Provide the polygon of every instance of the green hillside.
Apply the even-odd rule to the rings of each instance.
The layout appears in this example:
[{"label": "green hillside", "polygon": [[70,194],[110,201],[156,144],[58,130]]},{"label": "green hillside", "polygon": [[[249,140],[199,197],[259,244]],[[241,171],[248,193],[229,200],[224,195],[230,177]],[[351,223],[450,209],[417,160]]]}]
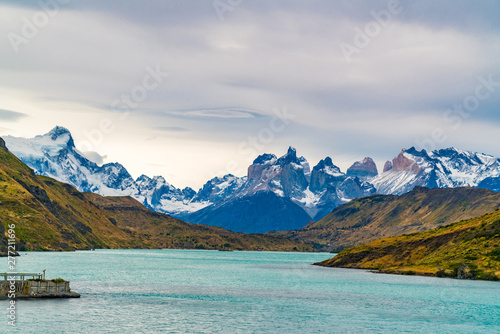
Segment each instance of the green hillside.
[{"label": "green hillside", "polygon": [[492,213],[456,223],[430,231],[397,237],[377,240],[364,245],[345,250],[329,260],[318,263],[320,266],[372,269],[387,273],[428,275],[433,276],[493,280],[500,280],[500,209]]},{"label": "green hillside", "polygon": [[500,193],[495,193],[490,190],[477,188],[438,188],[432,189],[421,187],[417,187],[410,192],[400,196],[390,195],[374,195],[367,197],[353,200],[335,209],[320,221],[309,225],[299,230],[278,232],[277,234],[285,236],[291,240],[298,240],[313,243],[318,250],[330,251],[339,250],[363,244],[373,240],[429,230],[462,220],[477,217],[500,208]]},{"label": "green hillside", "polygon": [[[252,236],[231,232],[218,228],[192,225],[166,215],[149,211],[136,201],[130,198],[113,198],[107,199],[98,195],[81,193],[71,186],[49,178],[35,175],[32,170],[7,150],[4,141],[0,137],[0,220],[4,228],[14,223],[18,250],[66,250],[100,248],[190,248],[223,249],[266,250],[311,250],[311,247],[300,242],[293,242],[280,237],[257,235]],[[5,255],[5,231],[0,230],[2,237],[0,241],[0,255]]]},{"label": "green hillside", "polygon": [[105,212],[109,220],[115,223],[117,227],[141,242],[144,246],[136,248],[187,248],[202,249],[251,250],[300,251],[313,251],[312,246],[299,242],[294,242],[282,237],[271,236],[262,234],[249,234],[232,232],[219,227],[187,223],[164,214],[151,211],[131,197],[104,197],[91,193],[84,193],[85,197]]}]

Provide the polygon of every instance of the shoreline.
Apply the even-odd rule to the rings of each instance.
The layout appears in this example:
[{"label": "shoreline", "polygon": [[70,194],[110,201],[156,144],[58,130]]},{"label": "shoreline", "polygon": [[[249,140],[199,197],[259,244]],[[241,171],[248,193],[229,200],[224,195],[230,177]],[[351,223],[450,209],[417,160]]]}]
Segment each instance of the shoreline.
[{"label": "shoreline", "polygon": [[317,263],[313,263],[312,265],[318,266],[326,268],[336,268],[349,269],[364,270],[374,274],[385,274],[389,275],[410,276],[428,277],[453,279],[460,280],[481,281],[496,282],[500,282],[500,279],[496,278],[488,279],[484,278],[466,277],[458,277],[446,274],[440,275],[428,272],[420,272],[413,270],[406,270],[408,271],[393,269],[385,269],[367,268],[353,267],[333,266],[329,266],[321,264],[321,261]]},{"label": "shoreline", "polygon": [[71,292],[67,293],[45,293],[34,295],[16,295],[15,297],[11,298],[7,296],[0,296],[0,301],[3,300],[18,300],[39,299],[62,299],[75,298],[79,298],[82,296],[78,293],[74,292]]}]

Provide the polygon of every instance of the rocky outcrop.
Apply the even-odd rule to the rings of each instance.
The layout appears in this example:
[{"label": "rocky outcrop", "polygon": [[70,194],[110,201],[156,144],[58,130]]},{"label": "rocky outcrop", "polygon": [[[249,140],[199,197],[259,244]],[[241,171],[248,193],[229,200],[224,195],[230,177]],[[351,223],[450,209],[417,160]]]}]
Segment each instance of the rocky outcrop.
[{"label": "rocky outcrop", "polygon": [[378,175],[378,171],[375,163],[370,157],[366,157],[361,161],[357,161],[347,170],[346,175],[348,176],[357,177],[364,181],[368,180]]},{"label": "rocky outcrop", "polygon": [[407,151],[403,149],[398,156],[393,159],[392,164],[392,170],[397,171],[410,171],[414,173],[418,173],[420,170],[418,166],[416,165],[415,161],[408,158],[403,154]]},{"label": "rocky outcrop", "polygon": [[296,197],[302,195],[303,191],[308,188],[308,182],[306,176],[307,170],[304,168],[303,163],[306,160],[302,157],[297,159],[296,150],[290,146],[286,155],[277,160],[277,164],[281,167],[280,180],[284,193],[285,197]]},{"label": "rocky outcrop", "polygon": [[247,176],[249,181],[253,180],[257,180],[261,179],[263,175],[263,171],[267,168],[272,165],[277,161],[277,157],[273,154],[264,154],[259,156],[254,160],[254,162],[248,168],[248,174]]},{"label": "rocky outcrop", "polygon": [[370,183],[361,181],[358,177],[346,177],[338,186],[338,193],[342,199],[353,199],[371,195],[371,194],[375,194],[376,190]]},{"label": "rocky outcrop", "polygon": [[308,185],[307,176],[309,172],[309,166],[304,157],[297,157],[295,148],[289,147],[287,153],[278,159],[274,154],[265,154],[261,155],[254,160],[253,164],[249,166],[248,170],[247,181],[240,191],[240,196],[249,195],[261,191],[270,191],[274,192],[280,196],[289,197],[300,196],[302,192],[306,189]]},{"label": "rocky outcrop", "polygon": [[330,157],[326,157],[325,159],[319,161],[319,162],[313,169],[311,173],[310,184],[310,189],[312,192],[316,192],[325,190],[328,186],[332,186],[336,187],[337,184],[345,179],[345,175],[341,172],[340,168],[335,165]]},{"label": "rocky outcrop", "polygon": [[[264,154],[259,156],[248,169],[247,179],[240,188],[234,188],[233,192],[228,194],[220,201],[186,217],[189,222],[219,226],[237,231],[250,232],[265,232],[278,229],[288,229],[305,226],[312,219],[317,220],[322,218],[336,207],[350,199],[369,195],[375,193],[375,187],[356,176],[347,176],[335,165],[330,157],[323,159],[310,171],[309,165],[305,158],[297,156],[295,148],[289,147],[287,153],[279,158],[271,154]],[[294,214],[285,214],[283,207]],[[240,212],[245,212],[245,217],[240,217]],[[370,160],[365,161],[366,166],[370,165]],[[268,217],[274,217],[275,221],[271,221]],[[373,164],[370,169],[376,169]],[[260,208],[265,208],[266,214]],[[207,185],[207,189],[212,189]]]},{"label": "rocky outcrop", "polygon": [[8,150],[6,146],[6,144],[3,138],[0,138],[0,148],[6,150]]},{"label": "rocky outcrop", "polygon": [[387,172],[391,170],[392,170],[393,166],[391,161],[386,161],[385,165],[384,163],[383,173]]}]

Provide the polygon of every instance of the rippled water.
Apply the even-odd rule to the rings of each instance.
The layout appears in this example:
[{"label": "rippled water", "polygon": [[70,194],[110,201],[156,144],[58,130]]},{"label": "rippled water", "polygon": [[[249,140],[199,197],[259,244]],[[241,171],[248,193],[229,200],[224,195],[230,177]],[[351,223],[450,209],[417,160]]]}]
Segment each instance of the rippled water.
[{"label": "rippled water", "polygon": [[[72,289],[82,294],[81,299],[53,300],[22,300],[17,302],[17,328],[7,325],[7,301],[0,301],[4,316],[0,317],[0,333],[335,333],[412,333],[500,333],[500,282],[466,281],[435,278],[374,274],[366,271],[315,267],[309,264],[328,258],[331,254],[257,252],[230,252],[175,250],[99,250],[83,252],[29,252],[18,259],[18,271],[39,272],[47,268],[47,278],[61,277],[70,280]],[[0,271],[7,271],[7,259],[0,259]]]}]

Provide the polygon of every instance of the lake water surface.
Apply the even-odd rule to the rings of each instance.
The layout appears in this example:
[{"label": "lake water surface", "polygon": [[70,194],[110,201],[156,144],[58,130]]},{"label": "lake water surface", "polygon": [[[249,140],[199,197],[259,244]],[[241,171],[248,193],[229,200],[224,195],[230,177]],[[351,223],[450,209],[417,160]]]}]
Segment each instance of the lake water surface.
[{"label": "lake water surface", "polygon": [[[310,264],[328,258],[333,254],[317,253],[246,252],[233,252],[178,250],[99,250],[76,252],[27,252],[17,259],[17,271],[38,272],[47,269],[47,278],[61,277],[71,281],[71,288],[83,296],[79,299],[53,300],[17,300],[17,328],[7,325],[7,301],[1,301],[0,333],[282,333],[500,333],[500,282],[469,281],[438,278],[376,274],[360,270],[322,268]],[[7,259],[0,259],[0,271],[7,272]]]}]

